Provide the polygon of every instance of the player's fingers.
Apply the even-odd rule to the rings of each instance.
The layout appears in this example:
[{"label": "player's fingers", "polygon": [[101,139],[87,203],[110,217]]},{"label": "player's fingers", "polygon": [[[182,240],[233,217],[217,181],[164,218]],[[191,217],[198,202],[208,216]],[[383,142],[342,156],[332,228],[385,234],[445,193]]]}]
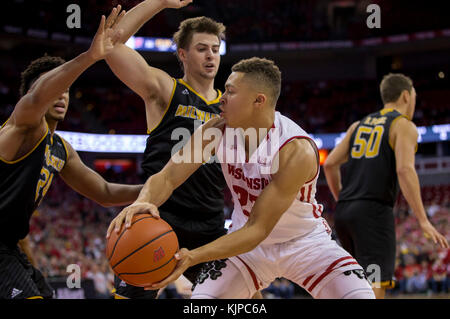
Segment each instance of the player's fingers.
[{"label": "player's fingers", "polygon": [[150,214],[157,219],[161,218],[160,217],[158,208],[154,205],[150,205],[148,209]]},{"label": "player's fingers", "polygon": [[162,281],[155,283],[145,289],[149,290],[153,290],[160,289],[166,286],[170,283],[176,280],[181,274],[178,269],[177,271],[177,268],[174,272]]},{"label": "player's fingers", "polygon": [[449,248],[449,245],[447,240],[444,236],[440,235],[439,238],[439,243],[442,248]]},{"label": "player's fingers", "polygon": [[106,237],[107,238],[109,238],[114,227],[114,219],[110,224],[107,230]]},{"label": "player's fingers", "polygon": [[129,209],[126,214],[125,220],[125,224],[126,228],[130,228],[131,226],[131,221],[133,216],[141,211],[139,208],[134,207],[133,209]]},{"label": "player's fingers", "polygon": [[97,32],[97,34],[102,33],[104,29],[105,25],[105,21],[106,19],[104,15],[102,15],[101,19]]},{"label": "player's fingers", "polygon": [[126,213],[126,209],[124,209],[115,219],[115,232],[118,233],[119,233],[120,230],[123,223],[124,217],[124,216]]},{"label": "player's fingers", "polygon": [[117,25],[118,25],[118,24],[125,15],[126,14],[126,10],[122,10],[118,16],[113,23],[111,27],[113,27]]},{"label": "player's fingers", "polygon": [[106,20],[106,28],[110,28],[117,16],[121,7],[119,4],[117,7],[114,7]]}]

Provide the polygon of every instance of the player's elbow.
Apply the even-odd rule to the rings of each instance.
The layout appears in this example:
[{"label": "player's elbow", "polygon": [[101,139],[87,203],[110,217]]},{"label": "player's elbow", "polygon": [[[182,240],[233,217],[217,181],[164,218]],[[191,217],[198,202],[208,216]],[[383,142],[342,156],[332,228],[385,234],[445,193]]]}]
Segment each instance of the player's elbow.
[{"label": "player's elbow", "polygon": [[327,158],[324,163],[323,166],[323,168],[325,172],[329,172],[333,170],[338,168],[339,167],[338,163],[337,163],[330,158]]},{"label": "player's elbow", "polygon": [[397,166],[396,170],[398,178],[400,179],[409,175],[415,173],[415,168],[409,165],[400,165],[398,166]]}]

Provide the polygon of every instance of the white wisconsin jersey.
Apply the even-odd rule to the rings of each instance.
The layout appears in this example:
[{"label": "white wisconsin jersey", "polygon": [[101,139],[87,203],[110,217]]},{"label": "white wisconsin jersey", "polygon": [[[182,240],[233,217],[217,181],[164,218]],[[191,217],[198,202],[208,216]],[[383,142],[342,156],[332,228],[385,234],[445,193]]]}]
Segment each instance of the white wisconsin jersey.
[{"label": "white wisconsin jersey", "polygon": [[[232,222],[229,232],[235,231],[243,227],[251,213],[254,204],[258,197],[271,181],[278,168],[278,153],[281,148],[291,141],[297,138],[306,138],[314,141],[303,129],[290,119],[276,112],[274,124],[254,153],[246,160],[242,131],[238,135],[234,129],[226,128],[223,136],[217,148],[217,155],[221,164],[224,176],[233,198],[234,208],[232,215]],[[302,186],[292,204],[282,216],[270,234],[261,244],[271,244],[284,242],[316,232],[318,233],[329,232],[328,224],[321,216],[324,207],[316,202],[315,196],[317,179],[319,171],[317,171],[315,177]],[[270,214],[270,205],[266,213]]]}]

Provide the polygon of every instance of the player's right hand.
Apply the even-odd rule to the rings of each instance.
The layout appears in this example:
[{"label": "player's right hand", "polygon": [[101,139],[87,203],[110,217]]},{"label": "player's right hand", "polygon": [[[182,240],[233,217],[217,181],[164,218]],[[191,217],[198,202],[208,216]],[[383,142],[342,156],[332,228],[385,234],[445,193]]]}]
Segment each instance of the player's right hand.
[{"label": "player's right hand", "polygon": [[176,266],[170,275],[163,280],[159,282],[155,283],[150,286],[144,287],[145,290],[156,290],[161,289],[166,286],[170,283],[176,280],[190,267],[194,265],[193,261],[193,257],[190,251],[185,248],[181,248],[174,256],[177,261],[177,265]]},{"label": "player's right hand", "polygon": [[90,47],[87,53],[94,61],[97,61],[104,58],[112,51],[122,35],[123,31],[122,29],[117,29],[116,27],[125,14],[125,11],[121,11],[121,6],[119,5],[113,8],[110,14],[107,19],[103,14],[98,29],[93,39]]},{"label": "player's right hand", "polygon": [[178,9],[184,7],[193,2],[193,0],[163,0],[163,1],[165,8],[171,8]]},{"label": "player's right hand", "polygon": [[147,213],[158,219],[160,218],[158,208],[153,204],[146,202],[135,202],[122,210],[112,221],[108,228],[106,238],[109,238],[113,229],[117,234],[121,228],[123,223],[125,222],[125,227],[130,229],[132,217],[136,214],[141,213]]}]

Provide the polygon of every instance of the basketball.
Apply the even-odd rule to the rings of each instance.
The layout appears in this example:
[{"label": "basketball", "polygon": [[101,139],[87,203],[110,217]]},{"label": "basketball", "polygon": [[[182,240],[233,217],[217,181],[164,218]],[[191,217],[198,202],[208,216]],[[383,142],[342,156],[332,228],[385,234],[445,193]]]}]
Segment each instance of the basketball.
[{"label": "basketball", "polygon": [[122,280],[131,285],[135,286],[144,287],[160,281],[167,277],[171,273],[175,267],[177,262],[173,256],[178,250],[178,240],[176,234],[168,223],[161,219],[157,219],[149,214],[137,214],[132,217],[131,227],[127,229],[123,224],[119,233],[113,231],[107,242],[106,253],[109,263],[114,273]]}]

